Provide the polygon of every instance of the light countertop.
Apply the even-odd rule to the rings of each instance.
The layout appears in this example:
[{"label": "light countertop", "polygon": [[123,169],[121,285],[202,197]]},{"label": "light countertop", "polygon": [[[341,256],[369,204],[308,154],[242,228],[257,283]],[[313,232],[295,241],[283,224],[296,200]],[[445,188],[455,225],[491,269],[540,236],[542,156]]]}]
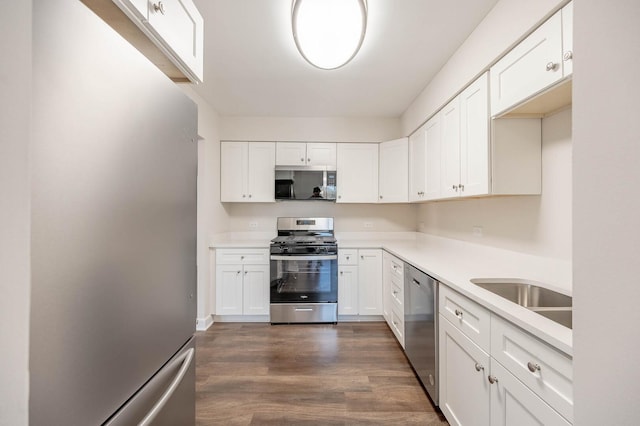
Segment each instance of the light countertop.
[{"label": "light countertop", "polygon": [[[381,248],[430,275],[434,278],[529,332],[547,343],[572,356],[572,331],[527,309],[506,300],[471,283],[472,278],[516,278],[535,281],[538,285],[571,295],[571,261],[530,255],[467,242],[412,232],[344,233],[336,232],[339,248]],[[210,244],[210,248],[268,248],[272,235],[268,233],[232,233],[213,236]]]}]

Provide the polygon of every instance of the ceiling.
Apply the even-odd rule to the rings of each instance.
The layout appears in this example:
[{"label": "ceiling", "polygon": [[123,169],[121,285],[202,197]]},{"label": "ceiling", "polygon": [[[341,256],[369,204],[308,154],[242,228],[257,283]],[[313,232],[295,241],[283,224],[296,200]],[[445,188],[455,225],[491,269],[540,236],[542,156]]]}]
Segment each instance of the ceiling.
[{"label": "ceiling", "polygon": [[353,61],[338,70],[320,70],[307,63],[296,50],[291,31],[291,0],[194,0],[205,21],[204,81],[195,90],[223,116],[356,117],[399,117],[495,4],[498,0],[368,0],[369,17],[366,37],[360,51]]}]

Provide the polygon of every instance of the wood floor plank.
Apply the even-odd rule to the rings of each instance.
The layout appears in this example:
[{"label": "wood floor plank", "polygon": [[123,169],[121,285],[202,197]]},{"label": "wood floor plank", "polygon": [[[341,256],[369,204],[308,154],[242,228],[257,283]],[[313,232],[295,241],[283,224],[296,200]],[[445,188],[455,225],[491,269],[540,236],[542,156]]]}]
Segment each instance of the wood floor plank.
[{"label": "wood floor plank", "polygon": [[447,425],[446,421],[440,412],[434,407],[416,378],[401,348],[385,323],[379,322],[341,323],[335,325],[277,325],[246,323],[215,323],[205,332],[196,332],[196,407],[197,425],[406,425]]}]

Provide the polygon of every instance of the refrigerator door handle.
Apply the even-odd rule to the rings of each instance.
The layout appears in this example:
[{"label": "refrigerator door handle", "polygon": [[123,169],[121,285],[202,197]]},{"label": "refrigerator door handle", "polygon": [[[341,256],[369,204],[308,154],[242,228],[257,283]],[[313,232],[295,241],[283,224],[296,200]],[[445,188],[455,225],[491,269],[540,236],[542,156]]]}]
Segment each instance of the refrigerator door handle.
[{"label": "refrigerator door handle", "polygon": [[162,395],[138,425],[139,426],[149,426],[151,423],[166,404],[173,394],[183,379],[193,359],[195,351],[195,348],[190,348],[181,356],[183,359],[181,367],[175,377]]}]

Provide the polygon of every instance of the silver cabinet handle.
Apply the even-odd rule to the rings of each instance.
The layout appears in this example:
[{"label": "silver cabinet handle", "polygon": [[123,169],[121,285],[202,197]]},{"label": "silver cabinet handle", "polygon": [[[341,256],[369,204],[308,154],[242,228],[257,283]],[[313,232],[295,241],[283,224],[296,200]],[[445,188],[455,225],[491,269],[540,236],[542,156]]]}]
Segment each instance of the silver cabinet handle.
[{"label": "silver cabinet handle", "polygon": [[476,371],[481,372],[479,371],[484,370],[484,366],[480,365],[482,364],[476,363],[475,362],[475,367]]},{"label": "silver cabinet handle", "polygon": [[419,281],[414,278],[412,278],[412,283],[418,286],[422,285],[421,284]]},{"label": "silver cabinet handle", "polygon": [[461,184],[460,183],[459,188],[461,191],[464,191],[464,186],[465,185]]},{"label": "silver cabinet handle", "polygon": [[546,65],[546,70],[549,71],[555,71],[557,68],[558,66],[559,65],[553,62],[548,62]]},{"label": "silver cabinet handle", "polygon": [[536,371],[540,371],[541,367],[537,364],[532,362],[528,362],[527,366],[530,372],[535,373]]},{"label": "silver cabinet handle", "polygon": [[455,316],[459,318],[460,319],[462,319],[463,313],[461,310],[456,309],[455,312]]},{"label": "silver cabinet handle", "polygon": [[139,426],[147,426],[152,423],[155,418],[171,397],[183,379],[192,361],[195,352],[194,348],[191,348],[182,355],[183,359],[181,367],[173,380],[159,399],[138,425]]},{"label": "silver cabinet handle", "polygon": [[488,381],[492,384],[497,383],[498,381],[498,380],[495,376],[489,375],[488,377]]},{"label": "silver cabinet handle", "polygon": [[563,59],[565,62],[571,60],[573,58],[573,54],[572,51],[568,51],[564,53],[563,58]]},{"label": "silver cabinet handle", "polygon": [[159,12],[163,15],[165,15],[165,10],[164,5],[161,0],[157,3],[153,3],[154,11]]},{"label": "silver cabinet handle", "polygon": [[300,311],[304,312],[308,312],[313,311],[313,308],[296,308],[294,309],[296,312]]},{"label": "silver cabinet handle", "polygon": [[456,185],[452,185],[452,189],[456,191],[458,190],[458,186]]}]

